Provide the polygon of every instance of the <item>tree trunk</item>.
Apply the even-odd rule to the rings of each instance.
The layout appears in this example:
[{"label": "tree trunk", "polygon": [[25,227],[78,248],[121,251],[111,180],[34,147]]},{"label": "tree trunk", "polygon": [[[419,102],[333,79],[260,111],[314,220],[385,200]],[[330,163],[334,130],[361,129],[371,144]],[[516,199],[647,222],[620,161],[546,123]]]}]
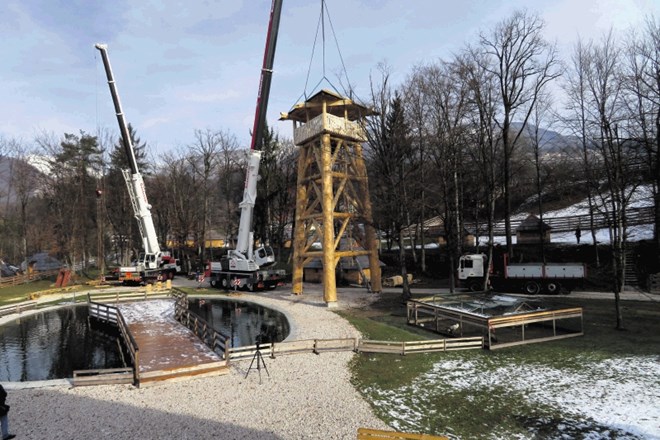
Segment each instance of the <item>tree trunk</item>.
[{"label": "tree trunk", "polygon": [[406,257],[403,245],[404,245],[403,235],[400,231],[398,237],[399,251],[400,267],[400,271],[403,278],[402,289],[402,296],[405,301],[411,298],[411,294],[410,287],[408,282],[406,262]]}]

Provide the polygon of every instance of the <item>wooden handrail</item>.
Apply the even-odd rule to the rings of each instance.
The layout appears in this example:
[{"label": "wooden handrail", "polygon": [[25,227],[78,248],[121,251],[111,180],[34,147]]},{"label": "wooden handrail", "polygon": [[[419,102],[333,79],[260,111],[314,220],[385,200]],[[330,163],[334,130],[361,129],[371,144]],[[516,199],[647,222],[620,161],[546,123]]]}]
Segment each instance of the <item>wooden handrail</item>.
[{"label": "wooden handrail", "polygon": [[221,347],[223,354],[223,358],[228,361],[230,356],[231,341],[231,337],[215,329],[205,320],[188,309],[187,293],[181,292],[175,303],[175,319],[187,327],[207,345],[215,352],[217,347]]},{"label": "wooden handrail", "polygon": [[[99,320],[113,324],[117,326],[124,342],[127,347],[133,363],[134,375],[135,384],[139,382],[140,375],[139,370],[139,348],[121,312],[117,307],[97,302],[91,300],[90,294],[88,292],[88,306],[89,314]],[[105,312],[103,316],[99,313],[99,310],[104,310]]]}]

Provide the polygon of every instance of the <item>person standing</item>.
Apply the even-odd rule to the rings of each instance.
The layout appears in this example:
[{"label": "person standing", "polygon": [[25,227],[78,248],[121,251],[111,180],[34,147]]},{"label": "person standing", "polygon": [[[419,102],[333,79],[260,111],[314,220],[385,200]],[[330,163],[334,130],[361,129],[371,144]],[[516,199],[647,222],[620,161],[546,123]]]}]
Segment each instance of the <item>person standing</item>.
[{"label": "person standing", "polygon": [[9,440],[15,438],[15,434],[9,434],[9,429],[8,414],[10,406],[6,404],[7,393],[2,385],[0,383],[0,425],[2,437],[2,440]]}]

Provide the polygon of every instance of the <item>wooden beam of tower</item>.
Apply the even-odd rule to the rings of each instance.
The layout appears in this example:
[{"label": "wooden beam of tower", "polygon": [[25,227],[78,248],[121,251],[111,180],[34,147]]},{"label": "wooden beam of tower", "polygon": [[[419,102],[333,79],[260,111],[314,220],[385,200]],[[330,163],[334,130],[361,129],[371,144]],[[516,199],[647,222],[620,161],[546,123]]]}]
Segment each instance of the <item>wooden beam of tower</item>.
[{"label": "wooden beam of tower", "polygon": [[307,208],[308,198],[307,186],[303,184],[306,174],[309,152],[309,148],[300,148],[299,154],[297,179],[296,205],[293,244],[293,259],[292,282],[292,293],[298,295],[303,294],[303,273],[304,259],[303,255],[306,249],[306,242],[307,230],[306,225],[302,218]]},{"label": "wooden beam of tower", "polygon": [[366,243],[367,250],[370,251],[369,258],[371,285],[371,291],[379,294],[382,290],[380,262],[378,256],[378,241],[375,229],[373,224],[372,207],[369,195],[366,167],[364,161],[361,143],[356,143],[355,149],[356,157],[356,166],[358,175],[366,177],[360,181],[361,191],[364,196],[362,199],[365,223],[364,223]]},{"label": "wooden beam of tower", "polygon": [[333,180],[331,164],[331,140],[329,134],[323,134],[321,149],[323,188],[322,186],[323,197],[322,201],[323,215],[323,279],[324,301],[329,305],[337,303],[335,270],[336,264],[335,256],[334,237]]}]

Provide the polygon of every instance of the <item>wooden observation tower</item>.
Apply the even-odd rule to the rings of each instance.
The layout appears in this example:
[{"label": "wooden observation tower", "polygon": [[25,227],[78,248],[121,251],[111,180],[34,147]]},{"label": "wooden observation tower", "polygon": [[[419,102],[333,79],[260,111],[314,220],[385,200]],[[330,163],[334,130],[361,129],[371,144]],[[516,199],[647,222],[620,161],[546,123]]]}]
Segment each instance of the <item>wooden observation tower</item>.
[{"label": "wooden observation tower", "polygon": [[[294,142],[300,149],[299,153],[294,238],[292,292],[299,295],[303,293],[303,266],[315,259],[320,259],[323,267],[324,300],[330,308],[336,304],[336,269],[340,259],[349,259],[359,265],[357,257],[368,256],[369,267],[360,267],[360,271],[368,272],[372,291],[381,292],[381,276],[378,255],[378,244],[372,220],[372,211],[368,188],[367,174],[361,144],[367,140],[363,122],[365,117],[374,114],[372,110],[336,93],[326,90],[322,90],[304,102],[296,104],[288,114],[282,114],[280,120],[292,120],[294,124]],[[313,243],[320,243],[322,248],[315,247]]]}]

